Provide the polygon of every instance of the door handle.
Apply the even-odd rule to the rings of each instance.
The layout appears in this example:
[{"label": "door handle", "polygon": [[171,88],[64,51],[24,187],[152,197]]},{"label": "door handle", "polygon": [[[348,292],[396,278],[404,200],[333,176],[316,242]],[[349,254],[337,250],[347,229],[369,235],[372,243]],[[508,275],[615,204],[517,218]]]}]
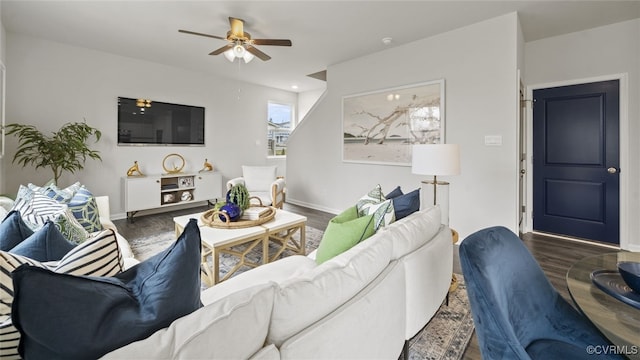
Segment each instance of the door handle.
[{"label": "door handle", "polygon": [[614,174],[618,172],[618,170],[614,167],[609,167],[607,170],[608,173],[610,174]]}]

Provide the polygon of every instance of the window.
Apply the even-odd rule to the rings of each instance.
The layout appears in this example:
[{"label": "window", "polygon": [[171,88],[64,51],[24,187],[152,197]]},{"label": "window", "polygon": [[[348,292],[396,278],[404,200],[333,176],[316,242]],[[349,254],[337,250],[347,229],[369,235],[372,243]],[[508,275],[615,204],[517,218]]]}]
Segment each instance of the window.
[{"label": "window", "polygon": [[289,104],[278,103],[269,101],[268,106],[267,133],[267,156],[286,156],[287,150],[287,142],[290,134],[294,127],[293,106]]}]

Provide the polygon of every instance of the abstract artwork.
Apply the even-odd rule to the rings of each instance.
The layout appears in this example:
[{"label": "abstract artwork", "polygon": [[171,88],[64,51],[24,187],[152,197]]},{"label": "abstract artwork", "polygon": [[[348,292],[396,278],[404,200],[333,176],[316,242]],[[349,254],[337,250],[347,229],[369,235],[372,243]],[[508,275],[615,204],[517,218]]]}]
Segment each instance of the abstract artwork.
[{"label": "abstract artwork", "polygon": [[343,162],[351,162],[411,166],[412,144],[435,144],[444,143],[445,134],[444,111],[444,79],[418,84],[343,97]]}]

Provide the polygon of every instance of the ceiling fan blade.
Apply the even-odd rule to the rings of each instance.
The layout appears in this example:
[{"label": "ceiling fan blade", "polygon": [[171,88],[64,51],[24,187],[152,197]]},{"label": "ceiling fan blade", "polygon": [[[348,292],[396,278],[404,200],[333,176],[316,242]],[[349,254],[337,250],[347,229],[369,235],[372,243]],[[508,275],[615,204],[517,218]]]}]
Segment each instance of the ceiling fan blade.
[{"label": "ceiling fan blade", "polygon": [[226,45],[209,53],[209,55],[218,55],[228,50],[233,48],[234,44],[232,43],[230,43]]},{"label": "ceiling fan blade", "polygon": [[185,30],[180,29],[179,32],[189,34],[207,37],[224,40],[226,40],[226,38],[214,35],[207,34],[201,33]]},{"label": "ceiling fan blade", "polygon": [[247,51],[252,54],[264,61],[271,59],[271,57],[258,49],[250,45],[247,45],[246,48]]},{"label": "ceiling fan blade", "polygon": [[291,40],[285,39],[254,39],[250,41],[253,43],[251,44],[260,45],[283,46],[292,46],[292,44]]},{"label": "ceiling fan blade", "polygon": [[236,38],[240,38],[244,37],[244,32],[243,28],[244,20],[237,18],[229,17],[229,19],[231,30],[231,34],[233,34]]}]

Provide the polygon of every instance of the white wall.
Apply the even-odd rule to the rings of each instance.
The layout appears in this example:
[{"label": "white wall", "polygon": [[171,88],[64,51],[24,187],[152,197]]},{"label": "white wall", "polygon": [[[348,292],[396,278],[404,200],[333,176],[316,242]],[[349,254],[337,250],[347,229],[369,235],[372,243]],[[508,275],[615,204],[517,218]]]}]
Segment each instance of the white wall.
[{"label": "white wall", "polygon": [[[1,5],[0,7],[0,60],[6,67],[6,32],[1,20]],[[4,194],[6,190],[5,191],[6,185],[5,187],[6,180],[4,174],[5,162],[6,156],[1,158],[0,159],[0,194]],[[4,136],[1,128],[0,130],[0,136]],[[5,140],[0,139],[0,142]]]},{"label": "white wall", "polygon": [[640,224],[637,220],[640,216],[640,163],[638,163],[640,130],[640,19],[628,21],[556,37],[525,43],[525,58],[526,66],[525,79],[528,86],[538,87],[550,84],[623,75],[627,80],[627,97],[622,93],[621,102],[623,106],[621,116],[621,126],[625,112],[628,119],[628,129],[621,128],[621,189],[626,192],[622,194],[621,213],[621,247],[640,252]]},{"label": "white wall", "polygon": [[303,92],[298,93],[298,110],[297,108],[298,116],[298,122],[302,122],[309,112],[314,106],[326,90],[325,88]]},{"label": "white wall", "polygon": [[[55,131],[64,123],[86,120],[88,124],[101,130],[104,138],[94,147],[101,152],[103,162],[88,160],[85,170],[75,175],[64,175],[60,182],[61,187],[78,179],[95,193],[110,196],[112,212],[118,216],[123,214],[120,180],[135,159],[143,171],[149,174],[159,174],[163,171],[161,161],[168,153],[180,153],[187,161],[186,171],[198,171],[206,158],[222,173],[224,180],[241,175],[241,164],[268,164],[266,156],[266,124],[267,104],[269,100],[293,103],[298,99],[295,93],[219,78],[153,63],[15,34],[7,33],[7,67],[11,70],[7,74],[7,122],[33,124],[45,131]],[[117,147],[117,96],[136,98],[140,97],[160,101],[201,106],[205,107],[206,147]],[[53,177],[48,169],[35,170],[11,165],[11,161],[6,161],[6,191],[15,193],[20,183],[42,183]],[[12,137],[7,144],[9,160],[13,157],[16,141]],[[223,59],[212,59],[212,66],[231,66]]]},{"label": "white wall", "polygon": [[[332,66],[328,70],[327,94],[300,125],[289,141],[290,154],[287,161],[288,201],[330,211],[337,212],[355,203],[357,199],[379,182],[385,192],[400,184],[405,192],[418,188],[424,177],[412,175],[410,167],[343,163],[341,152],[342,145],[341,102],[343,96],[439,79],[445,79],[447,143],[460,143],[462,175],[446,178],[451,183],[450,202],[450,223],[463,237],[484,227],[502,224],[517,231],[516,197],[517,187],[516,122],[514,117],[517,112],[517,64],[518,22],[517,15],[513,13],[439,35]],[[502,135],[504,145],[490,147],[484,145],[484,135]]]}]

